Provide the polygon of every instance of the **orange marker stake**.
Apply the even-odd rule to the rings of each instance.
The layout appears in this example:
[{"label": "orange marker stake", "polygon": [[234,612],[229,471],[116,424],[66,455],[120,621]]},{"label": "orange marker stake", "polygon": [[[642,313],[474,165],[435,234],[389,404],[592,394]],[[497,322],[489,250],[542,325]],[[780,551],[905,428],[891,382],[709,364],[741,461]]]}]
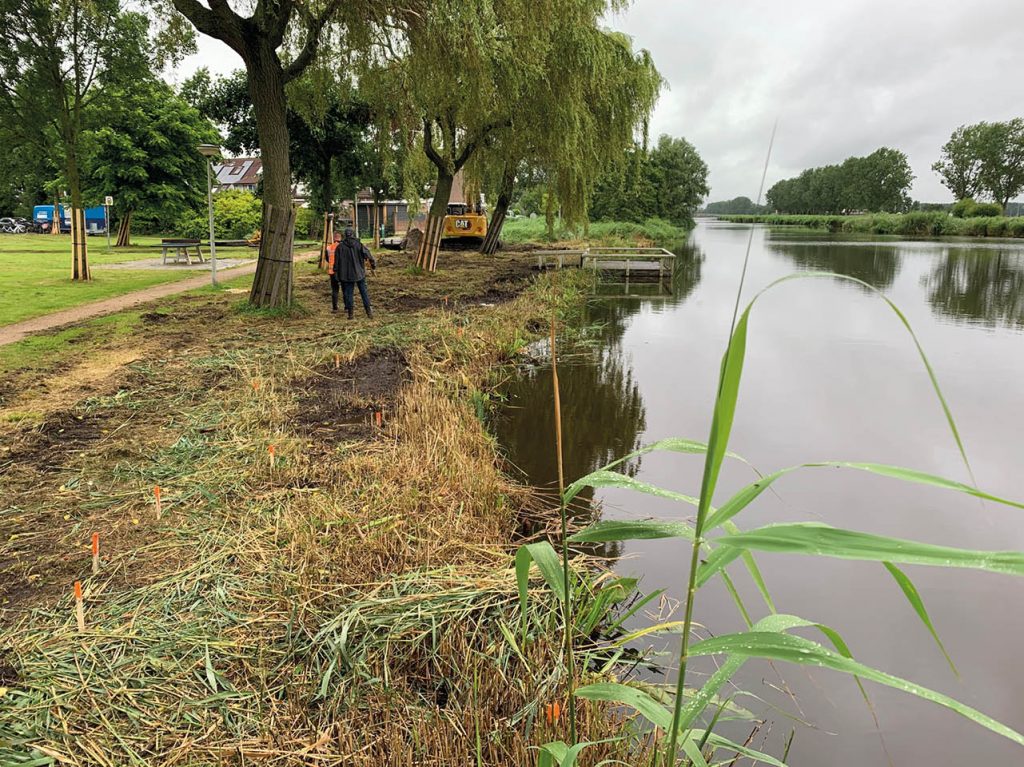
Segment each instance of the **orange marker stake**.
[{"label": "orange marker stake", "polygon": [[79,632],[85,632],[85,624],[83,599],[81,583],[77,580],[74,585],[75,607],[77,625]]},{"label": "orange marker stake", "polygon": [[268,446],[269,457],[269,461],[271,470],[273,470],[275,466],[275,448],[272,444]]},{"label": "orange marker stake", "polygon": [[457,330],[457,336],[462,339],[464,332],[464,328],[460,325]]},{"label": "orange marker stake", "polygon": [[334,358],[335,370],[340,369],[340,354],[336,353],[335,352]]},{"label": "orange marker stake", "polygon": [[160,486],[155,486],[154,489],[155,502],[156,514],[156,519],[159,521],[162,515],[161,490]]},{"label": "orange marker stake", "polygon": [[94,575],[99,573],[99,533],[93,533],[92,538],[92,572]]},{"label": "orange marker stake", "polygon": [[254,379],[252,382],[252,387],[254,392],[258,391],[259,389],[260,384],[258,380]]},{"label": "orange marker stake", "polygon": [[381,429],[382,423],[383,415],[382,411],[376,411],[375,416],[376,422],[376,426]]}]

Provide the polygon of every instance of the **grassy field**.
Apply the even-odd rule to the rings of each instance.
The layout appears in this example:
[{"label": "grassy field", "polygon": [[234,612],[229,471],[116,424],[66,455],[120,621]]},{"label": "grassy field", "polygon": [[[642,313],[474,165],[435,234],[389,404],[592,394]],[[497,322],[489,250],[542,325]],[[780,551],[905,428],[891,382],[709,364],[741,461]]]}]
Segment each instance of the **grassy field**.
[{"label": "grassy field", "polygon": [[717,216],[722,220],[740,223],[758,223],[781,226],[794,226],[824,230],[835,233],[856,233],[921,237],[955,236],[1020,238],[1024,236],[1024,217],[989,217],[957,218],[942,212],[912,212],[904,214],[891,214],[883,213],[851,216],[833,215],[732,215]]},{"label": "grassy field", "polygon": [[[152,247],[160,242],[160,237],[135,237],[136,245],[129,248],[107,250],[105,237],[89,237],[90,257],[93,280],[87,283],[75,283],[70,279],[71,249],[69,236],[23,235],[5,235],[0,235],[0,312],[0,326],[78,305],[198,275],[202,270],[181,267],[174,270],[103,268],[111,264],[160,257],[160,249]],[[255,258],[255,250],[248,248],[218,248],[218,256],[225,258]]]}]

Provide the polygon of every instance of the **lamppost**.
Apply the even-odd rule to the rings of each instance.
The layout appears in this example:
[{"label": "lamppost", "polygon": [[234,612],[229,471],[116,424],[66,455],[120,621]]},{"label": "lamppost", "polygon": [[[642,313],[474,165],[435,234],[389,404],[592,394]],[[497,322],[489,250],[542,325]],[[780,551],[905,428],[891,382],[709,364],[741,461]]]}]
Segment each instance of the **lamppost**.
[{"label": "lamppost", "polygon": [[212,199],[212,168],[213,158],[220,156],[221,150],[220,146],[209,144],[200,144],[197,150],[206,158],[208,189],[209,238],[210,242],[211,264],[211,282],[213,286],[217,286],[216,266],[217,268],[214,226],[214,211]]}]

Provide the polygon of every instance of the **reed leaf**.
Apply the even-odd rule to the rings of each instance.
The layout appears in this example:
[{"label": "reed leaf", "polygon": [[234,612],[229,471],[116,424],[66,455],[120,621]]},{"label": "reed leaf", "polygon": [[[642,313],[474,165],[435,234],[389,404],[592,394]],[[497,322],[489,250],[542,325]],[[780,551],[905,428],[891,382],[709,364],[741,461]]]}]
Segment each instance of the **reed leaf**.
[{"label": "reed leaf", "polygon": [[896,581],[899,586],[940,650],[955,675],[959,678],[959,673],[952,659],[946,650],[933,624],[928,612],[918,591],[910,578],[900,568],[886,560],[883,564]]},{"label": "reed leaf", "polygon": [[793,553],[846,559],[975,569],[1018,576],[1024,575],[1024,552],[1012,551],[977,551],[923,543],[837,528],[814,522],[769,525],[749,531],[723,536],[717,539],[725,549],[734,549],[736,553],[728,552],[719,558],[717,549],[702,567],[704,580],[745,549],[784,553]]},{"label": "reed leaf", "polygon": [[677,537],[692,540],[693,536],[693,527],[681,522],[661,520],[607,520],[597,522],[570,536],[569,541],[575,543],[593,543],[634,540],[660,539]]},{"label": "reed leaf", "polygon": [[706,524],[706,531],[715,529],[734,517],[777,480],[800,469],[819,468],[833,468],[859,470],[912,483],[932,486],[962,493],[981,499],[1024,510],[1024,504],[997,496],[983,491],[973,486],[921,471],[890,465],[866,462],[823,461],[806,463],[775,471],[742,488],[710,515]]},{"label": "reed leaf", "polygon": [[564,603],[567,595],[564,584],[561,560],[549,542],[542,541],[521,546],[517,551],[515,558],[515,567],[522,619],[522,629],[524,641],[527,627],[527,618],[529,575],[531,562],[536,564],[545,582],[558,599]]},{"label": "reed leaf", "polygon": [[982,726],[1023,746],[1024,736],[990,717],[948,696],[881,671],[829,650],[820,644],[798,636],[768,631],[750,631],[716,637],[698,642],[689,649],[692,656],[728,654],[731,658],[763,658],[832,669],[897,689],[945,707]]}]

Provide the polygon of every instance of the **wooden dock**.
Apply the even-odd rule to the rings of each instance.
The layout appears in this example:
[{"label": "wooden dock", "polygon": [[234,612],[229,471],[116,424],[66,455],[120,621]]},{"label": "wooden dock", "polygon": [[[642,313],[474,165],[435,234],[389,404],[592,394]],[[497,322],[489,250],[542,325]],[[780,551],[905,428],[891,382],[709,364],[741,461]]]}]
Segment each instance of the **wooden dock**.
[{"label": "wooden dock", "polygon": [[666,294],[672,294],[673,271],[676,255],[664,248],[626,248],[596,247],[582,250],[561,250],[535,251],[538,270],[574,268],[588,269],[611,278],[611,284],[619,284],[615,277],[623,276],[624,295],[630,295],[630,283],[658,284],[660,295],[663,288]]}]

